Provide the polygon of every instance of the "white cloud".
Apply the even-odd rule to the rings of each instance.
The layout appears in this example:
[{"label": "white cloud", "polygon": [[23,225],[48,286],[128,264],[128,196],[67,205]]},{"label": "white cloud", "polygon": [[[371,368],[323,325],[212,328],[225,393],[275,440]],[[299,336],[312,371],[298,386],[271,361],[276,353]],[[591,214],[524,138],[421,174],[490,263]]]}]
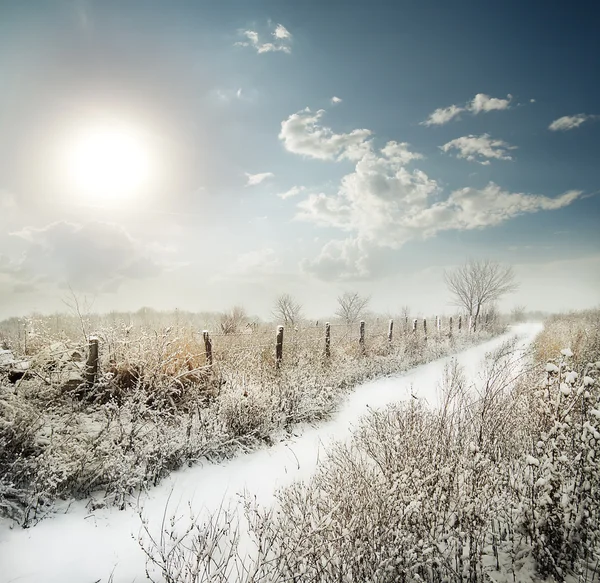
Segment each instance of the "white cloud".
[{"label": "white cloud", "polygon": [[291,39],[292,37],[291,33],[282,25],[278,24],[276,28],[273,33],[272,33],[275,38],[280,40],[285,39]]},{"label": "white cloud", "polygon": [[453,149],[458,151],[457,157],[487,165],[490,159],[507,160],[513,160],[509,154],[509,150],[516,149],[516,146],[512,146],[502,140],[492,139],[487,133],[480,136],[470,135],[454,139],[440,147],[443,151],[447,153]]},{"label": "white cloud", "polygon": [[421,229],[424,236],[431,236],[438,232],[446,230],[467,230],[478,229],[498,225],[510,219],[524,214],[547,210],[556,210],[567,206],[582,196],[582,191],[568,191],[557,197],[522,193],[514,193],[503,190],[491,181],[485,188],[477,189],[468,187],[452,192],[446,201],[434,204],[414,215],[410,223],[414,228]]},{"label": "white cloud", "polygon": [[420,170],[409,171],[397,162],[372,154],[358,163],[354,172],[344,177],[337,193],[333,195],[312,195],[298,204],[298,219],[354,233],[364,241],[370,241],[383,247],[398,248],[411,239],[430,237],[441,231],[452,230],[468,230],[494,226],[522,214],[562,208],[570,204],[582,195],[582,191],[569,191],[556,198],[538,195],[505,191],[491,181],[484,189],[464,188],[452,192],[446,200],[434,203],[434,197],[440,193],[439,185]]},{"label": "white cloud", "polygon": [[[320,123],[325,111],[311,112],[308,108],[291,116],[283,122],[280,137],[287,150],[302,155],[325,160],[349,159],[355,162],[355,170],[343,177],[336,193],[312,193],[298,203],[296,219],[339,230],[347,234],[345,239],[328,243],[315,260],[303,262],[303,269],[320,277],[363,278],[371,273],[370,255],[378,248],[398,249],[409,240],[431,237],[442,231],[480,229],[497,225],[523,214],[563,208],[582,196],[582,191],[569,191],[556,198],[540,195],[505,191],[491,182],[483,189],[465,188],[453,191],[445,200],[440,200],[441,190],[439,183],[417,168],[409,168],[410,164],[423,158],[421,154],[412,151],[407,143],[389,142],[378,150],[374,147],[370,130],[362,129],[339,135]],[[463,136],[441,147],[445,151],[458,150],[460,157],[485,163],[489,159],[510,159],[509,151],[515,148],[500,140],[493,140],[487,133],[480,136]],[[492,99],[480,94],[472,102],[478,112],[506,107],[509,100]],[[282,197],[298,195],[302,187],[295,187]]]},{"label": "white cloud", "polygon": [[288,191],[281,193],[277,194],[277,196],[284,200],[288,198],[294,197],[307,191],[306,187],[302,186],[292,186]]},{"label": "white cloud", "polygon": [[463,106],[457,105],[451,105],[447,107],[437,109],[424,121],[420,125],[430,126],[435,125],[443,125],[456,118],[463,112],[469,112],[475,115],[483,112],[487,112],[495,110],[504,110],[509,108],[513,96],[509,94],[506,99],[498,98],[493,98],[483,93],[479,93],[470,101]]},{"label": "white cloud", "polygon": [[324,226],[334,227],[344,231],[357,233],[364,241],[375,241],[379,244],[391,247],[400,247],[412,235],[401,225],[407,213],[413,213],[426,208],[428,199],[439,191],[438,184],[421,171],[407,169],[405,165],[422,156],[410,151],[405,143],[388,142],[379,152],[370,151],[356,164],[355,171],[347,175],[342,180],[336,195],[312,194],[298,205],[298,219],[305,220]]},{"label": "white cloud", "polygon": [[467,109],[473,113],[476,114],[483,112],[487,112],[495,110],[504,110],[509,108],[512,97],[509,93],[506,99],[496,98],[492,98],[485,94],[480,93],[476,95],[468,106]]},{"label": "white cloud", "polygon": [[434,111],[428,118],[428,119],[421,123],[421,125],[431,126],[432,125],[442,125],[450,121],[458,116],[461,112],[465,111],[465,108],[456,105],[452,105],[445,108],[439,108]]},{"label": "white cloud", "polygon": [[351,235],[347,239],[327,243],[316,258],[302,262],[302,269],[322,279],[361,279],[377,276],[373,271],[373,254],[383,248],[397,249],[410,240],[431,237],[442,231],[481,229],[498,225],[508,220],[524,214],[564,208],[582,196],[580,191],[569,191],[555,198],[545,196],[505,191],[492,182],[482,189],[466,188],[452,192],[444,202],[431,202],[432,195],[439,191],[436,183],[417,170],[392,178],[393,186],[388,183],[390,175],[365,176],[365,171],[359,169],[346,177],[338,194],[333,196],[315,195],[299,204],[299,218],[324,226],[337,228]]},{"label": "white cloud", "polygon": [[251,47],[255,49],[258,54],[262,54],[272,52],[283,52],[289,54],[291,53],[292,34],[282,25],[279,23],[271,33],[275,42],[261,42],[258,32],[251,30],[244,30],[239,33],[247,39],[244,41],[239,41],[235,43],[236,46],[247,47]]},{"label": "white cloud", "polygon": [[322,249],[318,256],[312,260],[303,260],[300,265],[302,271],[311,274],[324,281],[345,280],[357,280],[370,278],[371,268],[369,264],[370,256],[364,241],[359,238],[349,238],[347,239],[329,241]]},{"label": "white cloud", "polygon": [[26,227],[12,235],[22,240],[27,245],[21,257],[5,266],[2,271],[25,283],[49,282],[64,285],[69,284],[76,290],[96,292],[115,291],[126,279],[142,279],[157,276],[167,268],[164,259],[168,252],[163,246],[145,244],[133,238],[120,226],[108,223],[92,222],[80,225],[63,221],[50,224],[42,228]]},{"label": "white cloud", "polygon": [[348,133],[335,134],[329,127],[320,125],[321,119],[325,113],[323,109],[313,113],[308,107],[292,115],[282,122],[279,137],[283,142],[286,149],[290,152],[322,160],[333,160],[346,158],[354,161],[360,159],[367,152],[370,147],[368,139],[372,131],[365,129],[356,129]]},{"label": "white cloud", "polygon": [[340,98],[336,96],[333,96],[331,99],[331,103],[334,105],[341,103],[342,103],[343,100]]},{"label": "white cloud", "polygon": [[255,174],[245,173],[247,179],[246,186],[254,186],[259,184],[266,180],[274,177],[274,174],[270,172],[261,173]]},{"label": "white cloud", "polygon": [[600,117],[600,116],[584,114],[579,114],[571,116],[564,116],[559,118],[555,120],[550,124],[548,129],[552,131],[567,131],[576,128],[580,126],[587,121],[590,121]]}]

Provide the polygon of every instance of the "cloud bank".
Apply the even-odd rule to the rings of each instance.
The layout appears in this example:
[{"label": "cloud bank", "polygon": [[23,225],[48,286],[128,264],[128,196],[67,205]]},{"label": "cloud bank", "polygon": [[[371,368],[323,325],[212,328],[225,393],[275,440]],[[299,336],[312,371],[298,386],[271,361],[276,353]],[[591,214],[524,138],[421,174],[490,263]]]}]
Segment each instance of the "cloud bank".
[{"label": "cloud bank", "polygon": [[[353,171],[345,175],[334,193],[310,193],[298,203],[296,219],[340,230],[346,237],[327,243],[316,259],[302,262],[303,269],[320,277],[363,278],[370,275],[370,259],[377,248],[398,249],[410,240],[428,238],[444,231],[455,230],[463,231],[493,227],[520,215],[562,208],[572,203],[582,195],[581,191],[572,190],[554,198],[543,195],[508,191],[491,182],[479,189],[469,187],[455,190],[442,200],[443,191],[439,183],[413,164],[424,157],[411,149],[409,144],[390,141],[380,148],[374,147],[372,132],[361,128],[347,133],[337,133],[322,123],[325,112],[320,110],[313,114],[308,108],[290,116],[283,122],[279,138],[289,152],[316,159],[336,161],[351,160],[355,165]],[[456,150],[459,156],[485,163],[490,159],[510,160],[509,151],[515,147],[486,135],[457,138],[442,147],[445,151]],[[500,107],[496,101],[487,98],[474,101],[482,111]]]}]

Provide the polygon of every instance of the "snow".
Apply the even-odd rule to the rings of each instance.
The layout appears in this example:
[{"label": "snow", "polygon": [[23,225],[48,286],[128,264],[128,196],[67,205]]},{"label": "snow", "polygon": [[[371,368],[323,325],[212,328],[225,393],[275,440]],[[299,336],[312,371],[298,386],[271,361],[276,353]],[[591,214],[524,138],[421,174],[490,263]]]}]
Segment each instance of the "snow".
[{"label": "snow", "polygon": [[[270,504],[276,490],[293,482],[310,478],[320,460],[326,458],[328,446],[334,441],[346,440],[362,415],[370,409],[381,408],[390,403],[415,397],[435,406],[438,401],[438,385],[451,356],[413,369],[404,374],[375,380],[357,387],[333,420],[314,427],[298,427],[294,436],[271,447],[218,464],[199,465],[176,472],[141,497],[140,504],[153,532],[159,527],[164,516],[198,514],[237,504],[242,493],[249,492],[261,504]],[[108,581],[112,571],[114,583],[129,583],[145,580],[145,557],[137,541],[140,530],[140,519],[135,508],[120,511],[114,507],[97,509],[91,512],[86,509],[86,501],[78,501],[68,505],[62,514],[56,514],[30,529],[11,528],[5,523],[0,523],[0,582],[91,583]],[[518,335],[520,347],[527,347],[542,328],[542,324],[520,324],[507,334],[455,356],[468,378],[477,383],[484,354],[497,348],[510,337]]]},{"label": "snow", "polygon": [[15,361],[12,351],[5,349],[0,349],[0,366],[7,366],[13,364]]},{"label": "snow", "polygon": [[566,383],[572,384],[577,380],[578,376],[578,374],[576,372],[572,371],[568,373],[567,374],[565,378]]}]

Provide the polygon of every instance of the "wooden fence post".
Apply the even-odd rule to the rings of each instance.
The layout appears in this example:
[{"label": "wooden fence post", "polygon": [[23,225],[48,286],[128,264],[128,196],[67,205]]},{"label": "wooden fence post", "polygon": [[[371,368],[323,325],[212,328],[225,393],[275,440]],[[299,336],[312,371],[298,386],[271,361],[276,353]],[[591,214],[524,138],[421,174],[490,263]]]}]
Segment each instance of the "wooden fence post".
[{"label": "wooden fence post", "polygon": [[417,330],[417,319],[414,319],[413,321],[413,325],[412,330],[413,334],[416,334]]},{"label": "wooden fence post", "polygon": [[213,365],[212,348],[212,342],[210,338],[208,330],[203,330],[203,340],[204,340],[206,360],[209,366]]},{"label": "wooden fence post", "polygon": [[276,366],[279,370],[282,360],[283,352],[283,341],[284,327],[280,325],[277,329],[276,342]]},{"label": "wooden fence post", "polygon": [[99,341],[97,337],[91,336],[88,343],[88,356],[85,371],[85,378],[87,386],[91,388],[97,379],[99,364]]},{"label": "wooden fence post", "polygon": [[325,358],[329,358],[331,354],[330,347],[330,323],[326,321],[325,328]]},{"label": "wooden fence post", "polygon": [[462,327],[462,315],[459,315],[458,326],[458,330],[460,334]]},{"label": "wooden fence post", "polygon": [[388,342],[390,343],[392,342],[393,334],[393,329],[394,323],[393,319],[390,319],[389,321],[388,332]]},{"label": "wooden fence post", "polygon": [[452,315],[449,319],[449,336],[452,337],[453,331],[453,319]]},{"label": "wooden fence post", "polygon": [[425,318],[424,317],[423,321],[424,337],[426,341],[427,339],[427,322]]},{"label": "wooden fence post", "polygon": [[470,334],[473,330],[473,320],[472,316],[469,316],[468,329],[468,330]]},{"label": "wooden fence post", "polygon": [[365,321],[360,321],[359,336],[359,346],[360,354],[363,355],[365,354]]}]

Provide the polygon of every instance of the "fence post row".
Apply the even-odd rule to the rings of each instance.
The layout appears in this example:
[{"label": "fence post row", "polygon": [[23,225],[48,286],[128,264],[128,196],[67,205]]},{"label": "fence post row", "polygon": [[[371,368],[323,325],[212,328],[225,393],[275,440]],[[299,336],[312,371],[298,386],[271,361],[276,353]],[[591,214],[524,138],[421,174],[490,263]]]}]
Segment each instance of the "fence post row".
[{"label": "fence post row", "polygon": [[98,376],[99,354],[99,341],[97,337],[93,336],[89,337],[88,350],[88,357],[85,370],[85,381],[88,386],[92,386],[95,382]]},{"label": "fence post row", "polygon": [[365,350],[365,321],[360,321],[359,338],[359,344],[360,354],[364,356]]},{"label": "fence post row", "polygon": [[282,360],[283,352],[283,341],[284,327],[280,325],[277,329],[276,342],[276,366],[279,370]]},{"label": "fence post row", "polygon": [[203,338],[205,346],[205,350],[206,360],[209,366],[213,364],[212,349],[212,342],[210,338],[208,330],[203,330]]},{"label": "fence post row", "polygon": [[[86,362],[84,375],[86,384],[91,387],[97,380],[99,372],[99,339],[95,336],[90,336],[88,343],[88,357]],[[278,370],[283,360],[283,346],[284,326],[277,326],[275,359]],[[213,363],[212,341],[208,330],[203,330],[203,338],[205,350],[206,362],[210,367]],[[331,323],[325,322],[325,348],[324,352],[326,359],[331,357]],[[365,320],[360,320],[359,331],[359,351],[361,355],[365,355]],[[389,319],[387,337],[389,343],[393,342],[394,319]],[[469,315],[468,332],[476,332],[476,320]],[[418,319],[414,318],[412,322],[412,333],[417,334]],[[453,336],[453,317],[449,317],[449,336]],[[436,315],[436,327],[439,334],[441,331],[441,318]],[[424,317],[423,324],[424,337],[427,341],[427,321]],[[458,316],[458,332],[462,331],[462,315]],[[407,327],[409,319],[405,317]]]}]

